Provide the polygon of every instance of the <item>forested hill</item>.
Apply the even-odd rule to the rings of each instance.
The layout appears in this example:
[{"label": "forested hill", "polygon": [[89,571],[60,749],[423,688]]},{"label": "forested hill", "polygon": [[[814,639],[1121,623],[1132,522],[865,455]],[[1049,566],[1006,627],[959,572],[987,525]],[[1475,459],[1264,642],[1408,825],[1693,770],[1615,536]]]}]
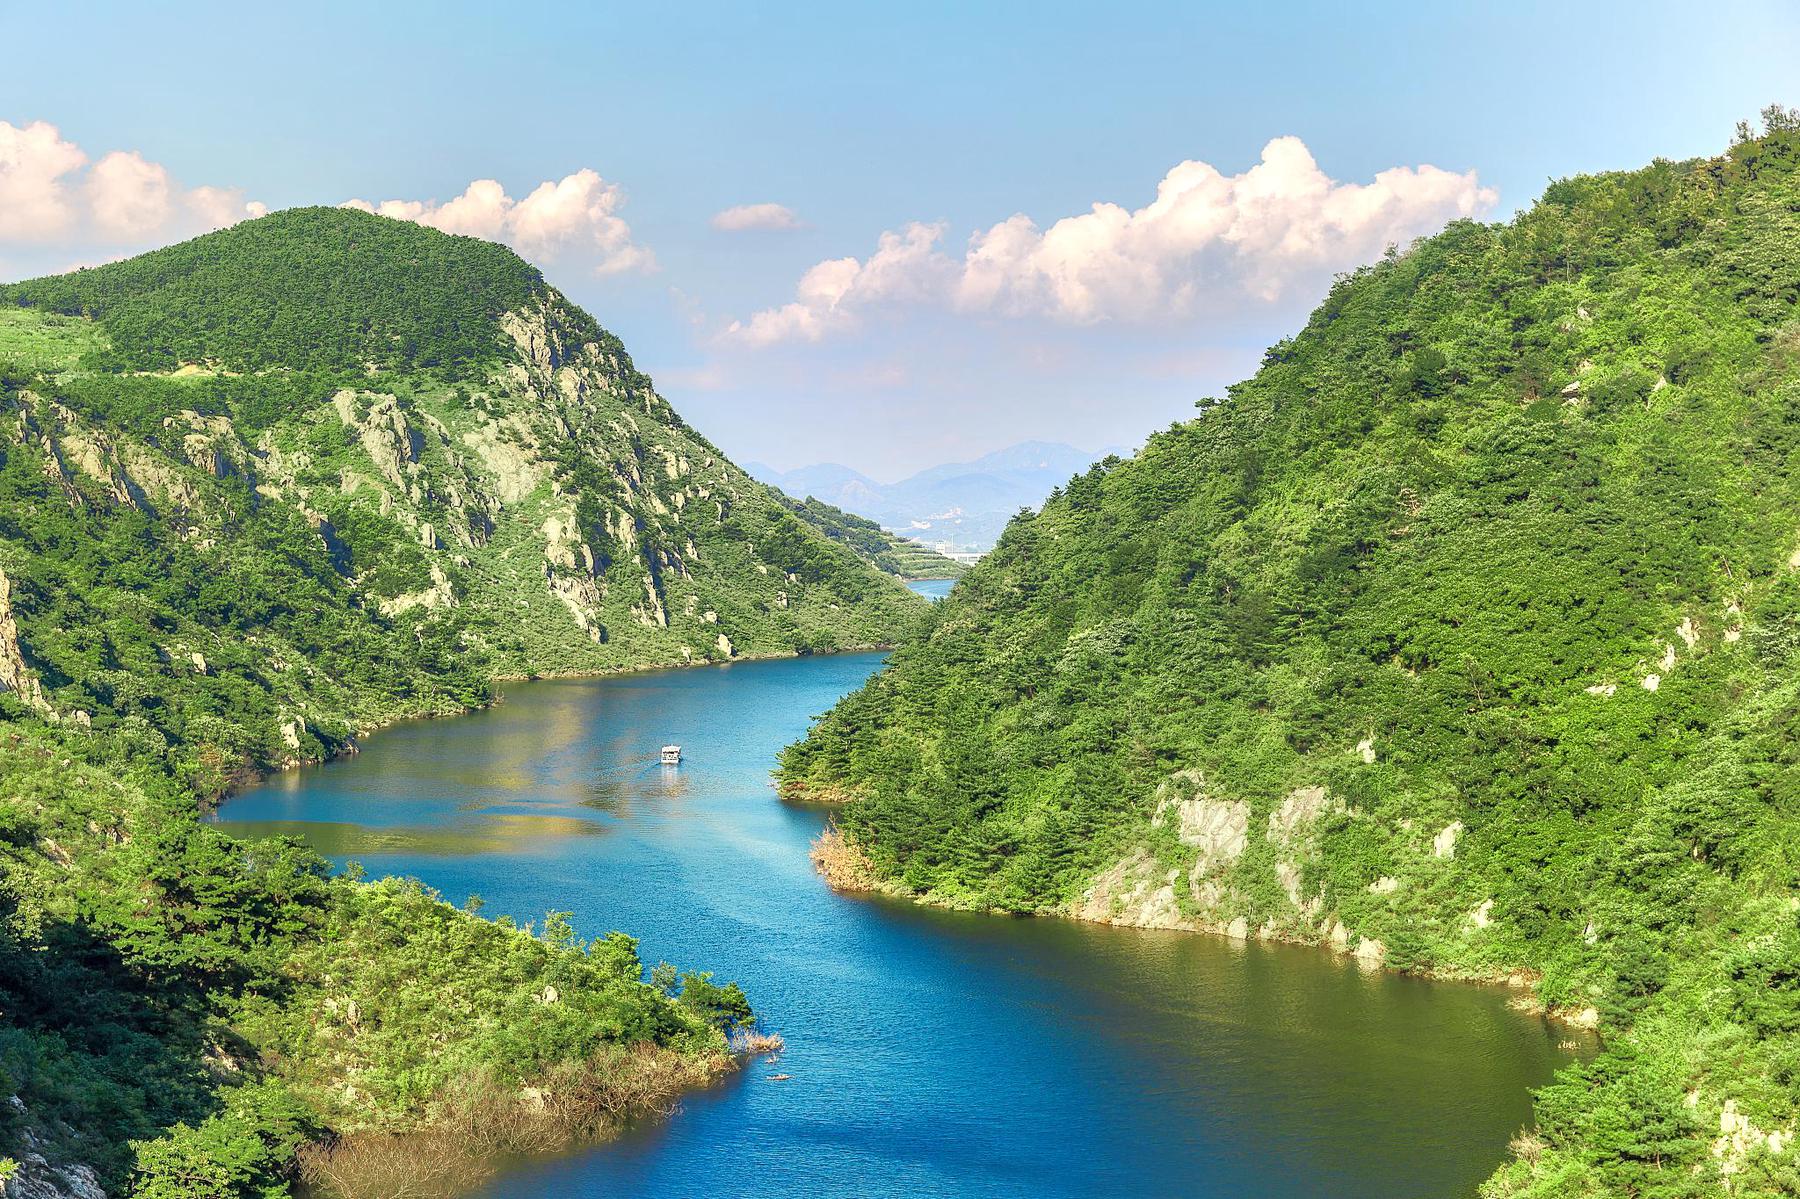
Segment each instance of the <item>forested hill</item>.
[{"label": "forested hill", "polygon": [[[0,292],[0,404],[16,431],[0,474],[0,557],[20,642],[9,669],[36,681],[15,692],[29,706],[175,742],[202,743],[225,769],[320,756],[369,721],[480,700],[492,675],[586,671],[882,644],[922,605],[813,519],[744,474],[674,413],[613,338],[504,247],[348,210],[305,209],[281,213],[118,264],[17,285]],[[134,695],[151,678],[154,704]]]},{"label": "forested hill", "polygon": [[585,943],[554,919],[537,934],[451,910],[417,888],[328,878],[322,862],[292,844],[239,844],[198,819],[202,804],[262,771],[329,755],[380,722],[487,703],[495,677],[627,668],[885,644],[926,607],[817,517],[748,477],[674,413],[613,338],[505,248],[348,210],[283,212],[117,264],[0,288],[0,1008],[0,1177],[8,1194],[107,1192],[186,1197],[284,1194],[309,1143],[315,1168],[347,1194],[396,1194],[382,1168],[472,1169],[467,1152],[557,1143],[665,1104],[724,1065],[723,1028],[743,1018],[742,996],[701,979],[646,986],[629,937]]},{"label": "forested hill", "polygon": [[1559,181],[1511,224],[1462,223],[1338,282],[1299,334],[1270,348],[1258,373],[1127,460],[1102,462],[1011,528],[867,688],[843,700],[782,763],[788,795],[843,803],[839,821],[870,882],[942,902],[1320,942],[1388,967],[1529,982],[1544,1005],[1607,1031],[1607,1051],[1539,1096],[1537,1125],[1487,1187],[1491,1196],[1661,1195],[1797,1193],[1800,1121],[1800,758],[1800,116],[1771,109],[1764,137],[1745,135],[1722,157]]},{"label": "forested hill", "polygon": [[918,542],[890,532],[874,521],[842,510],[809,495],[803,501],[783,495],[791,510],[799,517],[849,548],[881,570],[906,580],[955,578],[965,571],[964,565]]}]

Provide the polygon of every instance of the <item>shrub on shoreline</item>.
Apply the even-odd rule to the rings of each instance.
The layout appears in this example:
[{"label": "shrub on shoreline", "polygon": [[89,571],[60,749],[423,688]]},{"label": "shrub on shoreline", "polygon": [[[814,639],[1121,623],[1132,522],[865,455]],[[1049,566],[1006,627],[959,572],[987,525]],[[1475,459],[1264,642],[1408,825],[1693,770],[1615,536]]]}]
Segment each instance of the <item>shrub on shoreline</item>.
[{"label": "shrub on shoreline", "polygon": [[442,1104],[431,1126],[410,1132],[371,1131],[347,1134],[300,1151],[301,1177],[309,1184],[341,1199],[446,1199],[478,1185],[492,1173],[492,1162],[504,1156],[553,1152],[612,1137],[636,1121],[666,1119],[677,1110],[681,1093],[711,1084],[734,1066],[723,1051],[696,1058],[645,1042],[601,1053],[583,1063],[564,1063],[523,1088],[511,1089],[493,1076],[466,1079]]},{"label": "shrub on shoreline", "polygon": [[833,890],[854,893],[884,891],[891,887],[877,873],[866,855],[834,823],[828,825],[814,841],[809,856],[815,868]]}]

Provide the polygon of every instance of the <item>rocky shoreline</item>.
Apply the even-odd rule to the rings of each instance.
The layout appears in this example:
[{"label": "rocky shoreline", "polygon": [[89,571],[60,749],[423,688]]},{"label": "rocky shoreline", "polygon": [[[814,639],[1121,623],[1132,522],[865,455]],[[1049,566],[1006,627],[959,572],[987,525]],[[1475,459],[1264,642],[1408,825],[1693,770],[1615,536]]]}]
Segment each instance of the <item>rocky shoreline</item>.
[{"label": "rocky shoreline", "polygon": [[[1345,925],[1333,919],[1321,935],[1305,935],[1269,924],[1252,931],[1241,917],[1223,923],[1183,916],[1171,893],[1166,898],[1153,894],[1149,903],[1117,908],[1108,901],[1107,880],[1119,870],[1117,866],[1098,878],[1080,903],[1026,914],[1118,927],[1195,933],[1246,942],[1251,939],[1327,950],[1367,970],[1391,970],[1377,940],[1359,939],[1353,947]],[[881,875],[865,852],[832,821],[814,842],[810,857],[818,874],[832,890],[847,894],[875,894],[948,910],[986,911],[991,909],[916,892]],[[1399,971],[1416,977],[1508,989],[1516,993],[1507,1005],[1577,1031],[1598,1032],[1602,1023],[1597,1008],[1558,1008],[1545,1004],[1531,993],[1542,977],[1528,968],[1486,972],[1432,967]],[[821,806],[842,800],[800,798],[784,792],[784,800]]]}]

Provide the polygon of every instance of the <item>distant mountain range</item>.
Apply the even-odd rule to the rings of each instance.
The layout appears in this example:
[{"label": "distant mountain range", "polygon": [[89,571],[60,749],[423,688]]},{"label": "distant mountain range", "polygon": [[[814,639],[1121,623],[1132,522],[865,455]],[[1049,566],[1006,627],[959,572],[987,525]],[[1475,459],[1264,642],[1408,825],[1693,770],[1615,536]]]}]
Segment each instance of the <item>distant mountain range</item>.
[{"label": "distant mountain range", "polygon": [[991,549],[1009,519],[1022,508],[1037,508],[1052,491],[1108,453],[1091,453],[1062,444],[1029,440],[967,462],[938,465],[891,484],[882,484],[849,467],[833,463],[811,465],[783,472],[753,461],[744,467],[752,476],[800,499],[809,496],[868,518],[951,556],[974,557]]}]

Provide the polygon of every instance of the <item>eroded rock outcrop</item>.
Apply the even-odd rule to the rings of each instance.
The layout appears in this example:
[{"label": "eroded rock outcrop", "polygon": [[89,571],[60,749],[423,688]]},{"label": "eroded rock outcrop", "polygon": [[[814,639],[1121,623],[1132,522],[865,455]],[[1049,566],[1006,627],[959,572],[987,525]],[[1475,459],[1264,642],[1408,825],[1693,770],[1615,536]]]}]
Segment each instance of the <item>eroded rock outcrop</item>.
[{"label": "eroded rock outcrop", "polygon": [[1139,851],[1121,860],[1096,878],[1072,912],[1077,918],[1094,922],[1148,928],[1187,928],[1195,926],[1182,915],[1174,884],[1179,871],[1165,871],[1148,851]]},{"label": "eroded rock outcrop", "polygon": [[0,691],[13,691],[32,709],[48,714],[52,707],[45,698],[36,675],[27,664],[19,638],[19,629],[11,606],[11,580],[0,570]]},{"label": "eroded rock outcrop", "polygon": [[0,1179],[0,1199],[108,1199],[94,1168],[84,1163],[69,1160],[52,1148],[34,1114],[17,1094],[4,1099],[10,1120],[18,1124],[15,1144],[5,1151],[13,1157],[15,1167],[9,1176]]},{"label": "eroded rock outcrop", "polygon": [[17,1158],[17,1168],[11,1177],[0,1182],[0,1199],[109,1199],[92,1167],[77,1163],[52,1163],[34,1149]]}]

